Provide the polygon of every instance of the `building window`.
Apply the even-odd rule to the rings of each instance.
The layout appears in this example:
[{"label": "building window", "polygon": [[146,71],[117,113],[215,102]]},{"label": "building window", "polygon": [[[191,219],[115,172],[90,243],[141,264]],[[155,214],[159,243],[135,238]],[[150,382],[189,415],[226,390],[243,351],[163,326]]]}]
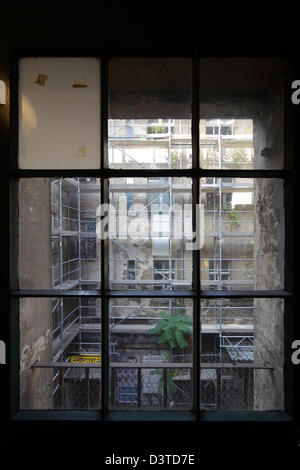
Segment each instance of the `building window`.
[{"label": "building window", "polygon": [[[20,306],[11,313],[21,320],[13,333],[20,336],[19,364],[14,364],[13,374],[19,385],[20,402],[14,404],[18,410],[93,410],[105,420],[108,412],[122,411],[147,412],[166,410],[191,413],[194,420],[201,419],[204,411],[285,411],[284,324],[290,317],[289,251],[283,246],[287,239],[285,209],[289,196],[290,172],[284,168],[282,62],[276,59],[234,59],[229,68],[214,58],[200,60],[200,94],[192,92],[192,60],[183,58],[113,58],[103,63],[105,80],[100,83],[99,59],[83,58],[25,58],[19,59],[19,88],[12,91],[20,99],[19,148],[12,177],[12,247],[12,259],[15,264],[11,297]],[[217,69],[223,78],[214,96],[207,85]],[[261,82],[252,77],[257,64],[269,71]],[[101,86],[103,96],[108,96],[108,109],[99,107]],[[264,148],[273,149],[273,157],[266,161]],[[240,78],[238,84],[234,78],[238,69]],[[100,123],[100,115],[108,118]]]},{"label": "building window", "polygon": [[97,257],[96,250],[96,238],[86,238],[82,240],[81,241],[81,255],[83,259],[89,260],[93,260]]},{"label": "building window", "polygon": [[230,262],[231,261],[222,259],[222,261],[221,262],[216,260],[209,260],[209,280],[211,281],[215,281],[215,283],[214,284],[210,284],[210,289],[218,289],[222,288],[226,289],[227,288],[223,281],[228,281],[230,278]]},{"label": "building window", "polygon": [[[136,265],[135,260],[128,260],[127,263],[127,276],[128,280],[132,281],[135,280],[136,276]],[[133,283],[129,283],[128,286],[129,289],[135,289],[135,284]]]},{"label": "building window", "polygon": [[[175,262],[173,259],[170,265],[170,260],[159,260],[155,259],[153,262],[154,274],[154,280],[157,281],[161,281],[161,285],[160,283],[156,283],[154,287],[155,289],[160,290],[167,289],[170,280],[175,279]],[[171,269],[168,267],[171,265]]]},{"label": "building window", "polygon": [[82,222],[81,229],[86,232],[87,236],[81,236],[81,257],[86,260],[95,261],[95,258],[97,258],[97,240],[95,235],[96,233],[96,219],[87,219]]},{"label": "building window", "polygon": [[206,124],[206,134],[209,135],[231,135],[233,134],[232,129],[232,120],[227,122],[225,121],[216,122],[212,121],[207,121]]},{"label": "building window", "polygon": [[134,204],[134,193],[127,193],[127,211],[130,211],[131,206]]}]

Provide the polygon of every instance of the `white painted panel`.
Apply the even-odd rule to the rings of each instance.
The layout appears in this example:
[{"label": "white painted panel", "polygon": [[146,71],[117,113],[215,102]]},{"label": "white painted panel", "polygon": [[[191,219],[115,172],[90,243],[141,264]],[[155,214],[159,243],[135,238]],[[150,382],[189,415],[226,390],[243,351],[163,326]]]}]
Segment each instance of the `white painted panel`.
[{"label": "white painted panel", "polygon": [[19,71],[20,75],[19,88],[20,122],[19,127],[19,169],[97,169],[100,165],[100,63],[98,59],[92,58],[24,58],[20,60]]},{"label": "white painted panel", "polygon": [[6,104],[6,89],[5,82],[2,80],[0,80],[0,105],[2,105]]},{"label": "white painted panel", "polygon": [[161,256],[166,257],[164,256],[169,256],[169,238],[167,237],[152,237],[152,255],[155,256]]},{"label": "white painted panel", "polygon": [[248,204],[253,204],[253,193],[249,192],[233,192],[232,195],[232,206],[235,207],[236,205],[243,204],[243,205]]}]

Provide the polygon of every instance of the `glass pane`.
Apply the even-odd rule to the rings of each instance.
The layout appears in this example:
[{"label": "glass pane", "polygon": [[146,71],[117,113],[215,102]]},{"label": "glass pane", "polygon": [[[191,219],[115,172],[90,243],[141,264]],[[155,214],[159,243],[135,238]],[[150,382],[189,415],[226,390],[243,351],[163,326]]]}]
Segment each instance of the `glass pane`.
[{"label": "glass pane", "polygon": [[283,200],[283,181],[278,179],[222,178],[213,178],[207,177],[201,179],[200,187],[201,195],[201,201],[204,213],[204,243],[201,250],[201,284],[203,289],[212,290],[283,289],[284,263],[284,223]]},{"label": "glass pane", "polygon": [[108,124],[109,150],[109,167],[114,168],[190,168],[192,163],[191,134],[191,61],[187,59],[135,59],[111,59],[109,66],[109,120]]},{"label": "glass pane", "polygon": [[284,401],[283,352],[284,348],[283,321],[284,303],[283,299],[224,299],[202,299],[201,304],[201,371],[200,394],[200,407],[204,410],[284,410]]},{"label": "glass pane", "polygon": [[99,208],[100,200],[100,180],[95,178],[61,178],[57,179],[41,178],[20,179],[19,191],[19,284],[21,289],[67,289],[84,290],[100,288],[100,239],[97,234],[97,228],[100,216]]},{"label": "glass pane", "polygon": [[280,59],[260,58],[206,58],[200,60],[200,164],[202,168],[243,169],[283,169],[283,157],[284,141],[283,130],[284,64]]},{"label": "glass pane", "polygon": [[115,178],[110,180],[109,190],[110,206],[110,218],[109,233],[110,237],[109,268],[110,289],[125,289],[129,288],[166,290],[181,289],[190,289],[192,276],[192,252],[189,246],[192,238],[191,230],[192,226],[191,195],[191,180],[187,178],[151,178]]},{"label": "glass pane", "polygon": [[161,298],[151,299],[126,298],[110,300],[110,409],[170,409],[175,410],[192,408],[192,317],[193,311],[191,299],[165,299]]},{"label": "glass pane", "polygon": [[97,169],[100,165],[100,63],[98,59],[90,58],[55,58],[24,58],[20,60],[19,67],[20,126],[19,137],[19,168],[24,169]]},{"label": "glass pane", "polygon": [[207,169],[211,168],[230,169],[249,169],[253,168],[254,154],[253,131],[253,119],[200,119],[200,159],[202,167]]},{"label": "glass pane", "polygon": [[101,405],[100,389],[101,385],[101,308],[100,299],[69,297],[71,298],[22,298],[20,304],[20,409],[99,409]]}]

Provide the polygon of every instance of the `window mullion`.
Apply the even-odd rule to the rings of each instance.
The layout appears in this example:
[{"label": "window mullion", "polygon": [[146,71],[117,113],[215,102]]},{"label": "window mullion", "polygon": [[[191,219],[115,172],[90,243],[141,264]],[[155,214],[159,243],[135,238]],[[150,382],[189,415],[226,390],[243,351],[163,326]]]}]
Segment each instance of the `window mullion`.
[{"label": "window mullion", "polygon": [[[109,396],[109,308],[108,310],[109,303],[108,299],[103,294],[107,291],[109,283],[108,279],[109,249],[109,241],[105,236],[103,223],[101,223],[101,292],[101,343],[102,347],[101,374],[101,393],[102,419],[105,419],[108,410]],[[100,155],[101,193],[100,202],[101,206],[108,203],[108,181],[105,177],[104,170],[107,166],[108,156],[108,61],[106,57],[102,57],[101,64],[101,127],[100,131],[101,135],[101,150]],[[107,216],[101,210],[101,222]]]},{"label": "window mullion", "polygon": [[[198,226],[199,222],[198,218],[199,200],[200,196],[199,187],[200,182],[199,175],[193,177],[192,196],[192,222],[193,232],[196,236],[195,243],[196,246],[192,253],[193,273],[193,288],[196,292],[197,297],[194,299],[193,318],[193,410],[198,420],[200,405],[200,333],[201,335],[200,310],[200,249],[198,249],[200,231]],[[199,124],[199,63],[198,50],[196,50],[193,58],[192,89],[192,169],[198,173],[199,169],[200,154],[199,137],[200,139]]]}]

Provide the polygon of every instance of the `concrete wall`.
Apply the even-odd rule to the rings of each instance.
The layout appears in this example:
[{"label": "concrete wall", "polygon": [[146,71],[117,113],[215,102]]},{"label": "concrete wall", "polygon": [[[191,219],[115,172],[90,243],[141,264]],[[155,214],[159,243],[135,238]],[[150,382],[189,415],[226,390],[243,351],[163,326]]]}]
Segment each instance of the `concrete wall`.
[{"label": "concrete wall", "polygon": [[283,323],[284,307],[282,299],[254,299],[255,316],[254,335],[254,363],[265,364],[273,367],[275,371],[265,370],[254,370],[254,409],[259,410],[284,410],[283,356],[284,344],[284,334]]},{"label": "concrete wall", "polygon": [[[19,194],[19,229],[20,233],[19,244],[19,269],[20,287],[27,289],[39,288],[44,289],[51,289],[51,247],[50,236],[51,232],[50,219],[50,182],[46,179],[24,179],[20,181]],[[52,360],[52,328],[51,299],[35,298],[37,299],[27,298],[21,300],[20,313],[20,409],[31,409],[52,408],[52,370],[44,369],[29,369],[34,362]]]},{"label": "concrete wall", "polygon": [[[267,180],[257,180],[255,186],[256,215],[255,220],[255,236],[256,284],[256,289],[282,289],[284,285],[284,223],[282,182],[272,179]],[[283,389],[283,358],[284,330],[283,301],[279,299],[254,299],[255,314],[254,333],[254,362],[263,363],[274,367],[275,372],[255,371],[254,378],[254,408],[259,409],[283,409],[284,404]]]},{"label": "concrete wall", "polygon": [[192,66],[191,60],[175,58],[174,59],[164,58],[118,58],[111,61],[109,69],[109,84],[110,88],[109,101],[109,118],[126,119],[133,118],[137,119],[166,118],[191,118],[191,112]]},{"label": "concrete wall", "polygon": [[[284,288],[284,218],[283,195],[283,181],[274,179],[256,179],[254,191],[255,215],[255,225],[254,248],[256,263],[255,288],[263,290]],[[254,371],[254,408],[266,410],[275,409],[284,409],[283,375],[284,325],[284,305],[282,299],[254,299],[255,312],[254,335],[254,362],[267,364],[274,368],[274,372],[268,371]],[[256,167],[273,168],[281,167],[283,160],[283,102],[281,81],[277,81],[268,94],[264,114],[260,117],[261,140],[271,152],[264,157],[258,154],[255,161]]]}]

